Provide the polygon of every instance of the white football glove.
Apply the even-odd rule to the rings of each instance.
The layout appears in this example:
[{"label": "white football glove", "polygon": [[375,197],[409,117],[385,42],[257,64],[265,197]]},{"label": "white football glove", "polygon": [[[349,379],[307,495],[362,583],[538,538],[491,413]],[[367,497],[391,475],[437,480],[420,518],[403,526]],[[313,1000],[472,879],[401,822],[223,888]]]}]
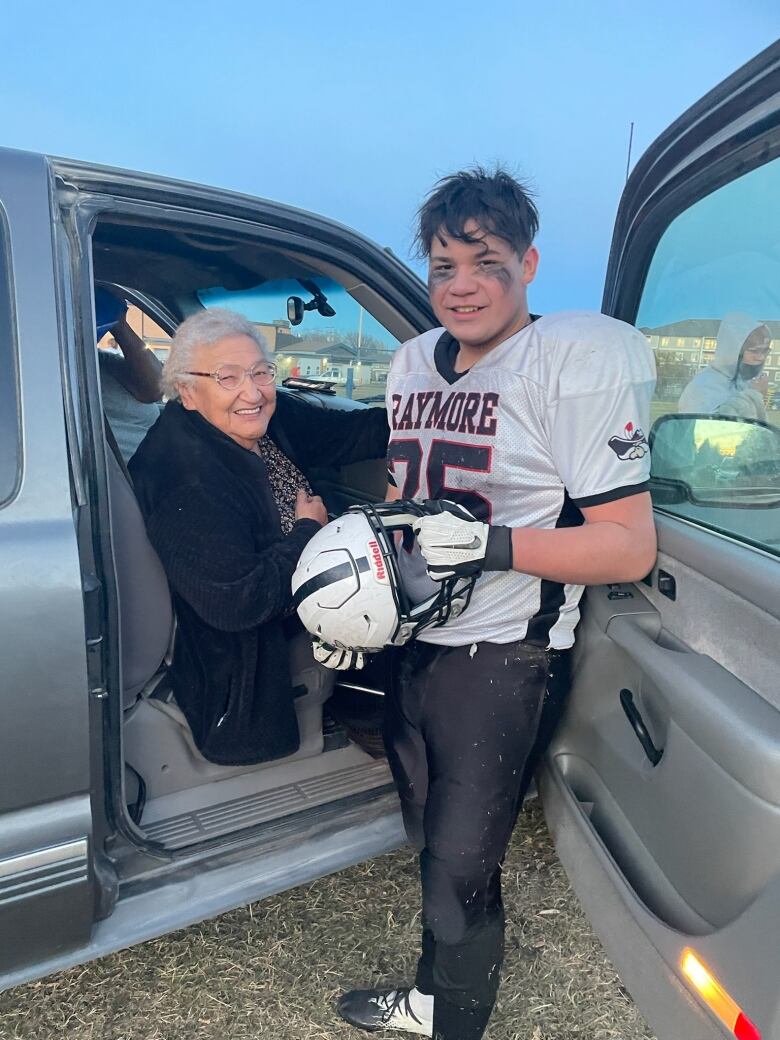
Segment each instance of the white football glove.
[{"label": "white football glove", "polygon": [[335,670],[362,669],[365,662],[365,657],[363,652],[338,648],[324,642],[313,636],[313,656],[316,661],[326,667]]},{"label": "white football glove", "polygon": [[441,502],[441,513],[421,517],[412,524],[422,555],[426,561],[428,577],[439,581],[451,578],[469,577],[485,570],[511,570],[512,563],[511,529],[507,527],[493,526],[463,515],[466,511],[451,503]]}]

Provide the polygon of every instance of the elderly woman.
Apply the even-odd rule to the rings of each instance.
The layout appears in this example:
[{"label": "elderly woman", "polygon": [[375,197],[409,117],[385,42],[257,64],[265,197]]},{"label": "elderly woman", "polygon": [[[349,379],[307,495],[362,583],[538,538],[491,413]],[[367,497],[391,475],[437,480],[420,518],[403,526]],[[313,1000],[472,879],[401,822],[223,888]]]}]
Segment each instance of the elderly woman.
[{"label": "elderly woman", "polygon": [[186,319],[175,334],[163,372],[163,389],[170,400],[131,461],[130,469],[151,542],[160,556],[172,590],[178,625],[171,675],[174,694],[205,757],[221,764],[255,763],[291,754],[299,745],[287,643],[296,623],[292,608],[291,577],[304,545],[328,518],[322,500],[313,494],[306,476],[311,467],[384,457],[389,430],[382,409],[344,411],[316,408],[290,394],[276,395],[275,371],[259,333],[244,317],[224,309],[212,309]]}]

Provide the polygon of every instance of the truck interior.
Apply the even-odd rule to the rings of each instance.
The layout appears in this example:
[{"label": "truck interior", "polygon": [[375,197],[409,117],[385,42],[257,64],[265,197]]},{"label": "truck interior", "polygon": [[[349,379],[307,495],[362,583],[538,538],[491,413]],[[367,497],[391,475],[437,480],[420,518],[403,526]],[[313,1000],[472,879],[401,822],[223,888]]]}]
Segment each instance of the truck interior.
[{"label": "truck interior", "polygon": [[[196,746],[183,713],[174,701],[167,675],[176,626],[165,572],[148,539],[128,472],[106,422],[105,452],[111,550],[116,585],[118,629],[111,644],[118,654],[121,683],[121,754],[125,767],[123,800],[145,841],[175,850],[332,802],[386,790],[392,781],[376,730],[377,703],[383,689],[382,665],[376,662],[373,676],[362,673],[335,678],[315,665],[304,633],[291,647],[301,747],[291,756],[257,765],[223,766],[207,761]],[[416,331],[379,294],[349,273],[316,256],[259,244],[256,235],[243,237],[119,220],[99,220],[92,239],[93,281],[120,291],[170,334],[181,319],[202,307],[198,293],[215,285],[237,292],[273,281],[327,278],[335,280],[400,339]],[[341,512],[350,502],[381,499],[384,492],[384,464],[380,462],[311,474],[331,513]],[[309,391],[311,407],[344,406],[345,402]],[[362,717],[361,730],[336,719],[335,704],[343,721],[345,712]]]}]

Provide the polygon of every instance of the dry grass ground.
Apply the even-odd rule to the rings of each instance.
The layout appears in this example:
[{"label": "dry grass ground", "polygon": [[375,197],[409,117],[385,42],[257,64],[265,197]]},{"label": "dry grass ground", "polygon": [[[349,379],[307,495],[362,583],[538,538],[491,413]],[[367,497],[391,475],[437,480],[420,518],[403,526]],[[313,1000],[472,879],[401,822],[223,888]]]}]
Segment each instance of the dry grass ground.
[{"label": "dry grass ground", "polygon": [[[4,1040],[224,1040],[356,1040],[367,1035],[340,1022],[334,1011],[334,999],[344,986],[386,982],[412,974],[418,939],[416,863],[410,850],[405,849],[309,885],[49,979],[0,994],[0,1037]],[[508,922],[507,957],[500,1000],[487,1034],[493,1040],[653,1040],[581,912],[557,859],[538,807],[531,808],[520,820],[506,865],[505,886]]]}]

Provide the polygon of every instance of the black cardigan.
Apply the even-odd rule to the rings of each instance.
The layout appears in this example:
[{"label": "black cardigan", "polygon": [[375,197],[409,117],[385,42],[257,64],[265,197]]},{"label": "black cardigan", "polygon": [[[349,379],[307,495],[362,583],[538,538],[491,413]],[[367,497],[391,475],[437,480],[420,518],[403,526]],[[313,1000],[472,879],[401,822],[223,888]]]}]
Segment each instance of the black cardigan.
[{"label": "black cardigan", "polygon": [[[129,466],[151,543],[159,554],[171,587],[178,624],[171,675],[174,694],[189,723],[197,746],[210,761],[223,764],[257,763],[294,753],[299,741],[283,620],[292,603],[291,578],[302,549],[319,527],[315,520],[298,520],[288,535],[283,536],[264,461],[178,402],[169,402],[133,457]],[[383,409],[336,410],[319,407],[281,392],[267,433],[305,474],[313,467],[384,457],[389,431]]]}]

